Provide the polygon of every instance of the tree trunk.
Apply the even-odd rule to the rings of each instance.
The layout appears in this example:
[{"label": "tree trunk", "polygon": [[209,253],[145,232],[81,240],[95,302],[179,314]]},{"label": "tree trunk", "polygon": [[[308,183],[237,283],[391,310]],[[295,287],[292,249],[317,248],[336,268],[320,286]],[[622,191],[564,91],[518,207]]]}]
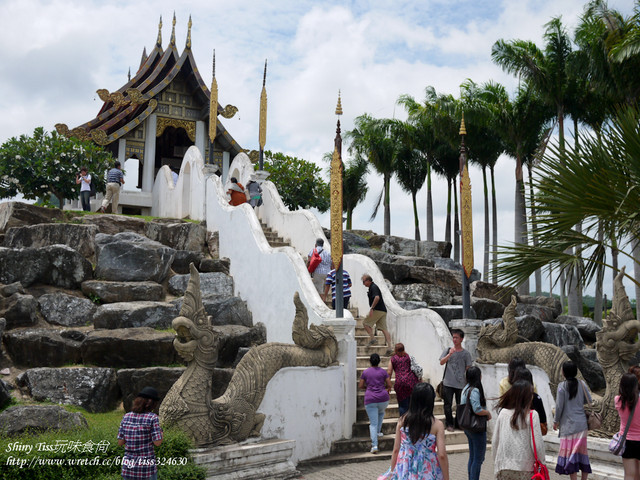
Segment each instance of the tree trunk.
[{"label": "tree trunk", "polygon": [[[535,247],[538,245],[537,230],[536,215],[535,202],[532,178],[532,169],[533,168],[529,167],[528,172],[529,180],[530,202],[530,218],[532,240]],[[542,292],[542,271],[539,267],[535,272],[534,276],[535,282],[535,296],[541,296]]]},{"label": "tree trunk", "polygon": [[433,213],[432,196],[431,173],[431,166],[428,162],[427,179],[427,208],[426,212],[427,232],[427,241],[434,242],[433,221]]},{"label": "tree trunk", "polygon": [[[640,240],[636,238],[633,242],[634,273],[634,278],[636,282],[640,282]],[[640,285],[635,284],[636,311],[636,319],[640,320]]]},{"label": "tree trunk", "polygon": [[497,284],[497,259],[498,261],[497,246],[498,231],[497,222],[497,205],[495,185],[495,179],[494,168],[493,164],[490,168],[491,175],[492,193],[492,237],[493,241],[492,246],[492,277],[491,281],[493,284]]},{"label": "tree trunk", "polygon": [[415,235],[415,239],[416,241],[420,241],[421,240],[420,235],[419,223],[416,199],[416,193],[412,191],[412,199],[414,214]]},{"label": "tree trunk", "polygon": [[[603,313],[603,291],[604,269],[604,265],[599,265],[597,270],[596,277],[594,308],[593,316],[594,320],[598,325],[602,325]],[[598,242],[602,245],[604,238],[602,226],[600,224],[598,231]]]},{"label": "tree trunk", "polygon": [[489,224],[490,220],[488,188],[486,171],[486,167],[483,165],[482,171],[483,175],[484,197],[484,244],[483,267],[483,274],[482,278],[484,282],[488,281],[489,264],[490,234],[490,229]]},{"label": "tree trunk", "polygon": [[[526,221],[526,209],[524,195],[524,186],[522,170],[522,163],[519,155],[516,162],[516,178],[515,201],[515,210],[514,215],[515,219],[514,226],[514,242],[517,244],[522,244],[526,245],[528,243]],[[530,295],[529,280],[527,279],[520,284],[517,288],[518,295]]]},{"label": "tree trunk", "polygon": [[346,230],[351,230],[352,228],[352,221],[353,209],[349,209],[347,210],[346,225]]},{"label": "tree trunk", "polygon": [[445,231],[445,241],[451,243],[451,179],[447,178],[448,197],[447,198],[447,213]]},{"label": "tree trunk", "polygon": [[454,187],[453,191],[454,195],[454,233],[453,231],[454,239],[454,261],[460,263],[460,237],[459,233],[460,229],[459,220],[458,195],[458,188],[457,175],[454,179]]},{"label": "tree trunk", "polygon": [[384,196],[384,233],[387,237],[391,235],[390,230],[390,183],[391,175],[385,172],[384,177],[384,187],[385,191]]},{"label": "tree trunk", "polygon": [[[576,265],[572,272],[571,278],[569,279],[568,292],[568,315],[581,316],[583,315],[581,288],[581,283],[580,279],[581,269],[579,265]],[[573,119],[574,126],[575,148],[577,152],[579,148],[578,138],[578,125],[577,118]],[[577,258],[579,247],[575,249],[569,249],[571,253],[575,253]],[[581,222],[576,227],[576,232],[581,232],[582,228]]]}]

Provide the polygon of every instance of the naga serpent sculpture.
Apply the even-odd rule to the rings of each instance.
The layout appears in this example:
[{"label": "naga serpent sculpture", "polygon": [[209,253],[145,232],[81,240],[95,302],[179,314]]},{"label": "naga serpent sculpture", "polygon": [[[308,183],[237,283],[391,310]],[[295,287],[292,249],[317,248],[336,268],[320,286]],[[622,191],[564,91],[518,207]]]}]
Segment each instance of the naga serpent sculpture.
[{"label": "naga serpent sculpture", "polygon": [[611,309],[607,317],[603,320],[603,328],[596,335],[596,351],[598,360],[603,369],[606,382],[605,394],[602,400],[600,412],[603,418],[603,423],[601,429],[604,433],[611,434],[617,432],[619,428],[619,416],[614,405],[614,398],[618,392],[621,376],[628,371],[630,360],[634,358],[640,347],[640,342],[636,342],[640,327],[640,323],[635,317],[622,280],[625,270],[624,266],[614,280],[614,292]]},{"label": "naga serpent sculpture", "polygon": [[[565,380],[562,371],[562,364],[571,359],[558,346],[543,342],[535,342],[515,343],[518,339],[518,327],[515,319],[516,305],[516,297],[512,295],[510,304],[506,308],[503,314],[503,323],[495,325],[484,325],[481,330],[477,346],[478,357],[476,362],[489,364],[502,363],[508,363],[514,357],[519,357],[527,364],[535,365],[543,369],[548,374],[551,391],[555,399],[558,384]],[[578,378],[582,379],[582,375],[578,371]]]},{"label": "naga serpent sculpture", "polygon": [[189,363],[187,369],[169,391],[160,408],[160,421],[166,425],[176,424],[191,437],[197,446],[230,444],[244,440],[250,436],[259,436],[266,415],[257,412],[265,394],[268,382],[281,368],[297,366],[316,366],[325,367],[335,364],[339,345],[330,327],[312,325],[308,327],[307,311],[297,292],[293,295],[296,312],[292,336],[295,344],[269,343],[252,347],[239,363],[224,394],[213,401],[211,391],[213,370],[217,360],[217,337],[206,314],[201,300],[199,275],[192,263],[190,267],[191,275],[180,314],[171,324],[177,333],[174,346],[179,355]]}]

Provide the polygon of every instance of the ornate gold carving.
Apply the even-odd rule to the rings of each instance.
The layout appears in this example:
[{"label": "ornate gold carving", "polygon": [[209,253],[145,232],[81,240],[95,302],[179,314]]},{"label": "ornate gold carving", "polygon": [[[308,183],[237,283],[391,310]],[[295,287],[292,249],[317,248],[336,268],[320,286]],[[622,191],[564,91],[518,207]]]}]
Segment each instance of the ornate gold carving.
[{"label": "ornate gold carving", "polygon": [[125,90],[128,96],[126,97],[120,92],[115,92],[111,93],[106,89],[100,89],[96,91],[99,97],[106,103],[113,103],[116,108],[120,108],[130,104],[137,105],[143,104],[148,101],[148,97],[145,97],[139,90],[132,88]]},{"label": "ornate gold carving", "polygon": [[161,34],[162,26],[162,16],[160,16],[160,18],[158,28],[157,45],[160,46],[162,45],[162,32]]},{"label": "ornate gold carving", "polygon": [[342,260],[343,252],[343,236],[342,225],[343,203],[343,168],[341,158],[337,148],[334,148],[331,164],[330,197],[331,203],[330,211],[331,211],[330,221],[331,231],[331,255],[335,268],[338,268]]},{"label": "ornate gold carving", "polygon": [[108,144],[109,142],[108,137],[105,131],[100,129],[95,129],[90,132],[91,138],[93,141],[99,145],[103,146]]},{"label": "ornate gold carving", "polygon": [[174,12],[172,24],[172,32],[170,41],[170,45],[175,46],[176,42],[175,31],[176,22],[176,18],[175,11]]},{"label": "ornate gold carving", "polygon": [[157,122],[156,137],[161,136],[164,131],[167,127],[182,128],[185,130],[191,141],[195,142],[196,123],[194,122],[164,117],[157,117]]},{"label": "ornate gold carving", "polygon": [[67,125],[62,123],[58,123],[54,125],[57,132],[57,133],[67,138],[70,138],[71,134],[69,129]]},{"label": "ornate gold carving", "polygon": [[474,266],[473,243],[473,230],[472,207],[472,199],[470,178],[467,165],[465,163],[461,176],[461,196],[460,201],[461,209],[462,243],[462,251],[463,267],[466,275],[469,279]]},{"label": "ornate gold carving", "polygon": [[215,75],[215,49],[213,53],[212,72],[212,83],[210,96],[209,119],[209,134],[210,142],[213,143],[217,134],[217,117],[218,95],[218,88],[217,81]]},{"label": "ornate gold carving", "polygon": [[146,103],[148,100],[138,89],[132,88],[130,88],[126,90],[126,91],[130,100],[130,102],[134,105],[138,105]]},{"label": "ornate gold carving", "polygon": [[59,134],[64,136],[67,138],[73,138],[71,137],[77,138],[80,140],[93,140],[89,132],[83,128],[79,127],[69,130],[68,125],[59,123],[55,125],[56,130]]},{"label": "ornate gold carving", "polygon": [[260,149],[263,150],[266,143],[267,116],[267,103],[266,80],[267,62],[265,59],[265,64],[263,78],[263,87],[261,92],[260,101],[259,126],[259,141]]},{"label": "ornate gold carving", "polygon": [[[254,164],[258,163],[259,159],[259,152],[256,150],[250,150],[252,151],[248,151],[247,155],[248,155],[252,163]],[[243,150],[246,152],[247,152],[247,150]]]},{"label": "ornate gold carving", "polygon": [[238,108],[235,106],[229,104],[225,106],[223,110],[220,114],[225,118],[229,119],[233,117],[238,111]]},{"label": "ornate gold carving", "polygon": [[188,27],[188,31],[186,43],[186,47],[187,49],[191,49],[192,42],[191,37],[192,20],[190,14],[189,18]]}]

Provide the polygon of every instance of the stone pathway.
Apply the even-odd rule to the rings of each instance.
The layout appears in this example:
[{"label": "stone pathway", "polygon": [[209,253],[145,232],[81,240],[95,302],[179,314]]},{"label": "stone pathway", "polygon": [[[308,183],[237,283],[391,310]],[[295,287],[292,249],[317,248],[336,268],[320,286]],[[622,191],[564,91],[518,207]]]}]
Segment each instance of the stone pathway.
[{"label": "stone pathway", "polygon": [[[302,475],[298,479],[311,480],[376,480],[379,475],[383,473],[389,468],[390,462],[386,460],[375,461],[331,466],[332,467],[311,467],[304,469],[300,469]],[[467,478],[467,469],[468,453],[456,453],[448,456],[449,460],[450,480],[463,480]],[[482,469],[480,479],[483,480],[491,480],[494,478],[493,471],[493,460],[490,449],[487,453]],[[550,474],[551,480],[567,480],[568,476],[561,476],[551,471]]]}]

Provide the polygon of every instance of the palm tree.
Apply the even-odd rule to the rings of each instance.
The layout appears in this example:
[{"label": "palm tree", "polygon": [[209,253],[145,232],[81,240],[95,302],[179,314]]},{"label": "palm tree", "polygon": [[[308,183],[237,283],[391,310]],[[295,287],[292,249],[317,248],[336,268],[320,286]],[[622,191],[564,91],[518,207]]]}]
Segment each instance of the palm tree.
[{"label": "palm tree", "polygon": [[[549,152],[538,167],[542,175],[535,179],[539,245],[520,245],[501,247],[502,257],[500,263],[499,278],[511,284],[517,284],[538,268],[571,270],[579,263],[584,262],[584,268],[581,272],[581,279],[585,284],[599,272],[599,266],[614,267],[606,261],[606,249],[617,248],[622,255],[633,260],[632,254],[627,252],[640,238],[640,220],[637,214],[637,206],[640,202],[640,112],[632,107],[621,110],[603,130],[603,135],[597,136],[580,133],[580,150],[570,146],[561,151],[560,145],[552,145]],[[582,221],[583,231],[578,233],[573,227]],[[626,274],[637,286],[640,282]]]},{"label": "palm tree", "polygon": [[396,178],[401,188],[405,191],[411,194],[414,214],[415,240],[420,240],[420,234],[418,214],[416,198],[417,192],[423,187],[429,168],[429,163],[426,156],[419,148],[422,143],[419,129],[413,124],[396,120],[390,120],[390,130],[397,143],[396,164]]},{"label": "palm tree", "polygon": [[[506,153],[516,160],[515,175],[516,179],[514,229],[514,243],[528,245],[527,221],[523,170],[523,163],[528,159],[534,156],[540,142],[541,136],[550,115],[549,111],[535,91],[528,85],[519,88],[513,101],[510,100],[505,88],[501,85],[496,83],[487,83],[482,90],[482,98],[493,110],[495,126],[502,139]],[[527,278],[518,288],[520,294],[529,295],[529,283]]]},{"label": "palm tree", "polygon": [[368,189],[366,178],[368,171],[368,163],[361,158],[352,158],[347,162],[343,172],[343,209],[346,214],[346,230],[352,230],[352,222],[353,212],[356,206],[365,199]]},{"label": "palm tree", "polygon": [[366,159],[374,168],[377,172],[383,175],[383,189],[378,199],[371,217],[372,221],[376,217],[379,206],[382,200],[384,207],[384,235],[390,235],[390,182],[395,170],[396,146],[393,139],[389,134],[388,123],[383,120],[374,118],[367,114],[357,116],[354,122],[355,128],[346,133],[346,138],[352,140],[348,150],[357,159]]}]

